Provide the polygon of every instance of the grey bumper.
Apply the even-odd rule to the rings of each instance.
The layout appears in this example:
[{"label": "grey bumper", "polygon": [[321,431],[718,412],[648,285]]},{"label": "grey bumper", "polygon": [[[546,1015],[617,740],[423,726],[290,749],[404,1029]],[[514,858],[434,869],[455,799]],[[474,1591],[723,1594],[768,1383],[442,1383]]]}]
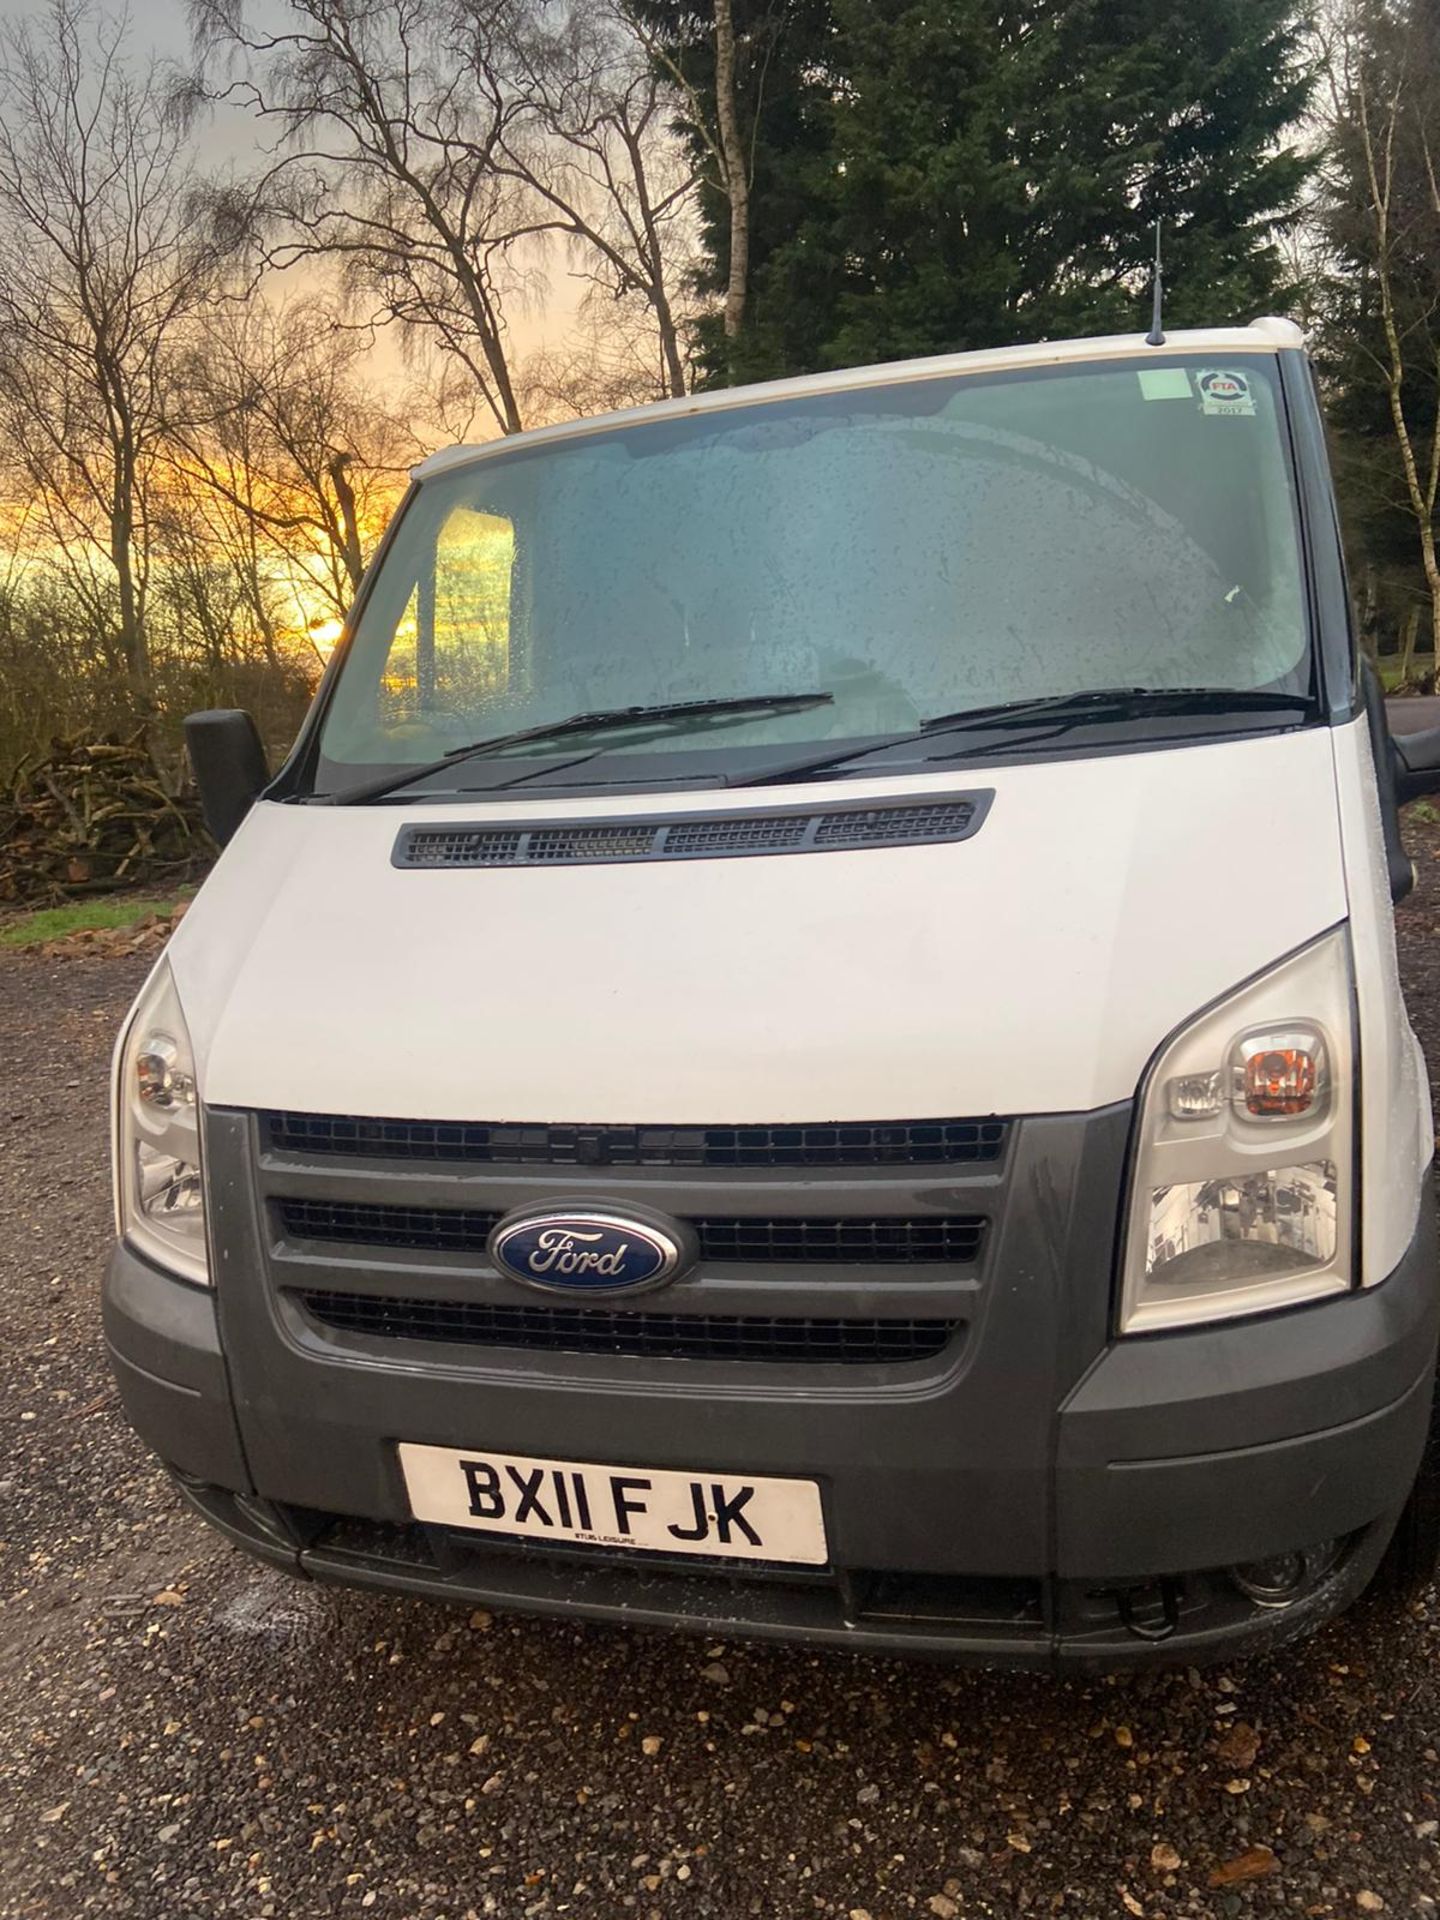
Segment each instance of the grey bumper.
[{"label": "grey bumper", "polygon": [[171,1468],[200,1482],[245,1492],[249,1486],[218,1329],[213,1297],[208,1291],[159,1271],[121,1242],[112,1250],[102,1290],[103,1323],[111,1366],[131,1425]]},{"label": "grey bumper", "polygon": [[[1370,1579],[1415,1476],[1428,1428],[1440,1308],[1433,1204],[1427,1192],[1413,1246],[1387,1283],[1365,1294],[1225,1327],[1104,1344],[1060,1398],[1018,1479],[1015,1439],[997,1430],[997,1468],[988,1487],[984,1460],[969,1457],[952,1472],[934,1450],[966,1375],[920,1384],[909,1399],[850,1405],[696,1400],[679,1391],[585,1392],[572,1383],[393,1364],[310,1366],[310,1401],[287,1410],[277,1395],[235,1413],[213,1296],[158,1272],[122,1246],[113,1253],[105,1287],[106,1337],[129,1417],[207,1517],[238,1542],[299,1574],[502,1607],[843,1645],[945,1653],[1011,1665],[1192,1659],[1292,1637],[1345,1605]],[[394,1463],[395,1437],[491,1445],[497,1433],[513,1434],[511,1448],[578,1458],[690,1459],[720,1468],[813,1472],[825,1486],[837,1564],[814,1578],[779,1572],[741,1579],[594,1555],[568,1555],[411,1525]],[[1266,1612],[1240,1599],[1222,1569],[1343,1536],[1349,1545],[1331,1577],[1288,1611]],[[1011,1498],[1049,1517],[1041,1541],[1019,1526],[1009,1566],[992,1516]],[[968,1384],[1000,1421],[1005,1407],[977,1377]],[[967,1562],[967,1511],[975,1512],[980,1550]],[[246,1283],[230,1268],[221,1289]]]},{"label": "grey bumper", "polygon": [[1061,1407],[1056,1467],[1056,1567],[1071,1579],[1154,1574],[1185,1566],[1235,1564],[1358,1529],[1402,1503],[1414,1479],[1428,1426],[1440,1306],[1435,1210],[1428,1183],[1414,1240],[1398,1270],[1380,1287],[1330,1303],[1212,1329],[1114,1342]]}]

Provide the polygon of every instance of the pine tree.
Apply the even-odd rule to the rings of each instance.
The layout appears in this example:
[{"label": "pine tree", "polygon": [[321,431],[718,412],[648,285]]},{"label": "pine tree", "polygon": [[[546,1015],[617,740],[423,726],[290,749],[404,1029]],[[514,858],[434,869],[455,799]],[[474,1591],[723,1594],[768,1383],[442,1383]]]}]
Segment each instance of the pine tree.
[{"label": "pine tree", "polygon": [[[1173,321],[1243,321],[1277,302],[1285,280],[1275,238],[1297,208],[1307,166],[1284,138],[1306,106],[1312,80],[1301,57],[1302,0],[829,0],[820,10],[781,6],[783,56],[760,98],[756,130],[751,284],[746,327],[739,341],[707,344],[717,378],[753,377],[1042,338],[1134,328],[1142,316],[1155,219],[1164,219]],[[699,93],[714,79],[704,71],[704,4],[694,0],[688,54]],[[707,244],[717,272],[725,251],[723,207],[708,202]],[[776,8],[754,7],[756,21],[776,19]]]}]

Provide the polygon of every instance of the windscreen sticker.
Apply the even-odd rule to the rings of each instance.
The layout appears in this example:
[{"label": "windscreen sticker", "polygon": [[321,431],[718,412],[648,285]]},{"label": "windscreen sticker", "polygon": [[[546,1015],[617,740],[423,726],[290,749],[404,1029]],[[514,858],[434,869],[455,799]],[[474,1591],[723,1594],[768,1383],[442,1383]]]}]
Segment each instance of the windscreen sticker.
[{"label": "windscreen sticker", "polygon": [[1202,411],[1205,415],[1255,417],[1256,406],[1248,374],[1232,370],[1203,370],[1196,377],[1201,399]]},{"label": "windscreen sticker", "polygon": [[1143,399],[1149,401],[1176,400],[1192,401],[1193,395],[1188,372],[1183,368],[1153,368],[1141,370],[1138,375]]}]

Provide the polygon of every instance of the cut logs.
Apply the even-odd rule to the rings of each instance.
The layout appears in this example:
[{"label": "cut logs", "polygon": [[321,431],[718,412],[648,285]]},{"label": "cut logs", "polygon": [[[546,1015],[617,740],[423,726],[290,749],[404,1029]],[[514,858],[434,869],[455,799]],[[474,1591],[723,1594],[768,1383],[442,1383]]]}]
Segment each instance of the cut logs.
[{"label": "cut logs", "polygon": [[195,799],[168,792],[152,754],[142,738],[54,741],[46,758],[20,766],[7,793],[0,791],[0,904],[47,904],[137,884],[169,886],[197,877],[215,855]]}]

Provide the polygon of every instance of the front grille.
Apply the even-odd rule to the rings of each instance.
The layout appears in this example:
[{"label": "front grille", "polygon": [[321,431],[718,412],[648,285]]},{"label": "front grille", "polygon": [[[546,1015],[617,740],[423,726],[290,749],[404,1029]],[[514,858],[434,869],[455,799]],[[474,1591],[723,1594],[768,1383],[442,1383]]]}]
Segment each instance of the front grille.
[{"label": "front grille", "polygon": [[401,869],[505,868],[846,851],[955,842],[970,838],[981,825],[994,794],[978,792],[924,802],[834,807],[823,811],[780,809],[753,815],[721,814],[597,821],[513,823],[501,826],[454,823],[411,825],[401,829],[391,858]]},{"label": "front grille", "polygon": [[913,1362],[938,1356],[956,1334],[956,1323],[940,1320],[855,1320],[717,1316],[678,1316],[641,1312],[494,1306],[486,1303],[382,1298],[362,1294],[306,1291],[299,1296],[311,1317],[326,1327],[348,1334],[591,1355],[722,1361],[824,1363],[845,1365]]},{"label": "front grille", "polygon": [[265,1142],[270,1150],[310,1156],[342,1156],[514,1165],[741,1167],[804,1167],[991,1163],[1001,1158],[1009,1129],[1005,1120],[936,1120],[760,1126],[536,1126],[401,1120],[281,1111],[264,1115]]},{"label": "front grille", "polygon": [[748,1218],[696,1220],[703,1258],[713,1261],[906,1264],[932,1262],[971,1262],[977,1257],[984,1230],[984,1220],[967,1216],[942,1216],[931,1218],[752,1219]]},{"label": "front grille", "polygon": [[[876,1264],[971,1263],[978,1257],[986,1223],[982,1217],[956,1215],[919,1218],[704,1218],[692,1220],[704,1261],[800,1264]],[[289,1198],[279,1201],[279,1215],[285,1232],[299,1238],[439,1252],[482,1253],[501,1215],[494,1211],[367,1204]]]}]

